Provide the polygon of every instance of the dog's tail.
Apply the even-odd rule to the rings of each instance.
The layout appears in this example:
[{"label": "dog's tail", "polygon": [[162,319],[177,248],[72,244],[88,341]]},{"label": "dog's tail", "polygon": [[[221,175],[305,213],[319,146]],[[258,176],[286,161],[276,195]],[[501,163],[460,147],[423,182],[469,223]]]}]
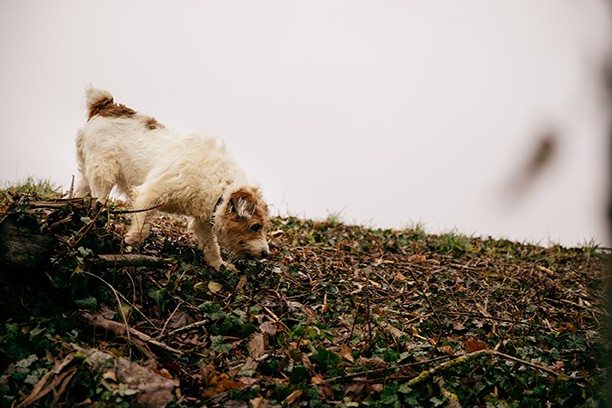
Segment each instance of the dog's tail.
[{"label": "dog's tail", "polygon": [[108,91],[96,88],[90,85],[86,91],[86,100],[88,112],[88,119],[90,119],[98,113],[102,109],[109,104],[113,104],[114,100],[112,94]]}]

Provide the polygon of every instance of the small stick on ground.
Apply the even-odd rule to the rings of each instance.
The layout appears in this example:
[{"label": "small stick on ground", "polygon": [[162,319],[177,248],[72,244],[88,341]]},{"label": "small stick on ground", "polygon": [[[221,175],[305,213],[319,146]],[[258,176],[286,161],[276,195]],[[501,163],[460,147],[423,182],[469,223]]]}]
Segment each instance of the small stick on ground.
[{"label": "small stick on ground", "polygon": [[91,264],[98,266],[135,267],[141,266],[150,267],[161,267],[168,264],[167,260],[155,256],[135,254],[105,254],[103,255],[99,255],[91,261]]},{"label": "small stick on ground", "polygon": [[94,315],[88,312],[83,312],[82,315],[92,326],[106,330],[111,332],[118,336],[127,336],[141,341],[152,348],[158,349],[170,355],[175,358],[181,357],[184,354],[179,350],[173,348],[152,338],[146,334],[130,327],[126,327],[123,323],[116,322],[105,318],[100,315]]},{"label": "small stick on ground", "polygon": [[210,319],[206,319],[184,326],[180,327],[167,333],[164,333],[162,337],[170,337],[176,334],[198,328],[210,323]]}]

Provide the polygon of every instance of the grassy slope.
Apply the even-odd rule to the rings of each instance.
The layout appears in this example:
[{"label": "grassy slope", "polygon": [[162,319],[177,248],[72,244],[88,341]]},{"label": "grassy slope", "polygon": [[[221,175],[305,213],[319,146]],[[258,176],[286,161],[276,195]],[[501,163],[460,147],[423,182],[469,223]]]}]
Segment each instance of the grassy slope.
[{"label": "grassy slope", "polygon": [[[274,218],[270,235],[274,253],[268,261],[241,265],[244,274],[216,273],[205,266],[182,218],[158,216],[151,237],[139,252],[169,259],[165,267],[96,267],[90,262],[97,254],[126,252],[120,241],[125,217],[95,208],[83,213],[65,207],[60,214],[39,210],[42,219],[72,216],[72,224],[55,233],[63,237],[41,282],[24,284],[8,306],[12,316],[0,329],[0,394],[2,407],[30,392],[39,379],[65,357],[70,342],[101,349],[156,368],[160,372],[181,380],[176,406],[261,404],[311,405],[427,406],[447,404],[454,406],[546,406],[547,401],[556,406],[590,406],[597,400],[604,377],[599,361],[603,348],[601,339],[603,254],[595,248],[536,247],[503,240],[482,240],[453,234],[429,235],[420,230],[376,230],[344,225],[333,221],[314,222],[292,218]],[[83,310],[98,312],[121,323],[123,310],[129,325],[184,353],[183,359],[167,358],[160,353],[148,354],[130,340],[93,332],[80,319]],[[57,400],[69,403],[88,400],[113,406],[130,400],[119,385],[88,375],[85,364]],[[27,209],[23,192],[4,193],[0,214]]]}]

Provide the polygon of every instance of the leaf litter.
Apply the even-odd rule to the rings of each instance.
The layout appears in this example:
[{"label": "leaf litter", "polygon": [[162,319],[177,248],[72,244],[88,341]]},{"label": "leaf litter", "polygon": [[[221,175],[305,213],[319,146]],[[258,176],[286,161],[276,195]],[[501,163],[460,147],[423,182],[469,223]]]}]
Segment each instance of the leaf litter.
[{"label": "leaf litter", "polygon": [[38,198],[5,192],[0,218],[12,213],[35,214],[43,232],[58,219],[70,219],[52,233],[59,238],[48,263],[38,268],[39,282],[7,282],[6,288],[19,288],[20,297],[3,306],[9,313],[0,333],[0,381],[1,407],[29,403],[36,405],[147,406],[147,390],[92,369],[86,353],[103,353],[118,365],[124,361],[146,370],[168,388],[159,389],[169,406],[390,406],[590,406],[599,403],[606,375],[601,359],[608,347],[602,338],[605,251],[594,247],[575,248],[549,247],[449,234],[430,235],[419,229],[384,230],[345,225],[333,220],[317,221],[275,216],[269,236],[273,255],[265,261],[239,263],[240,273],[216,272],[205,265],[182,217],[155,214],[151,236],[141,248],[126,248],[120,239],[128,221],[120,203],[78,205],[56,201],[58,206],[31,205]]}]

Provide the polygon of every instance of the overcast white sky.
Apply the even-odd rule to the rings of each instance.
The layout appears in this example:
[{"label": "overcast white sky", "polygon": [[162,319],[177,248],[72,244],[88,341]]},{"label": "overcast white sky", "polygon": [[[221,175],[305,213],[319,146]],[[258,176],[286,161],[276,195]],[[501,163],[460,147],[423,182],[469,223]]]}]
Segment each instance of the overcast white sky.
[{"label": "overcast white sky", "polygon": [[[261,184],[274,213],[323,218],[330,213],[340,213],[343,220],[376,226],[400,228],[420,221],[431,232],[450,230],[543,243],[579,244],[591,238],[608,243],[603,219],[607,184],[606,115],[599,92],[599,75],[612,32],[604,0],[430,1],[169,1],[2,0],[0,6],[0,181],[18,181],[30,176],[49,179],[67,188],[75,171],[74,134],[85,118],[83,89],[90,83],[111,91],[117,101],[150,115],[181,132],[203,131],[223,138],[247,172]],[[558,150],[549,167],[519,199],[508,203],[507,184],[520,172],[540,133],[552,130],[558,135]]]}]

